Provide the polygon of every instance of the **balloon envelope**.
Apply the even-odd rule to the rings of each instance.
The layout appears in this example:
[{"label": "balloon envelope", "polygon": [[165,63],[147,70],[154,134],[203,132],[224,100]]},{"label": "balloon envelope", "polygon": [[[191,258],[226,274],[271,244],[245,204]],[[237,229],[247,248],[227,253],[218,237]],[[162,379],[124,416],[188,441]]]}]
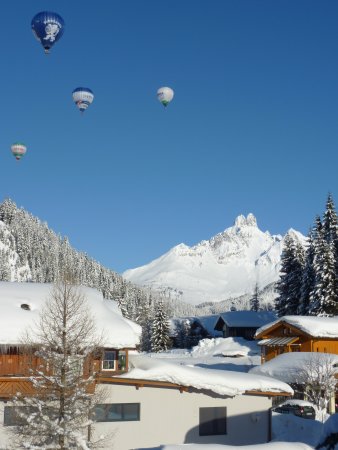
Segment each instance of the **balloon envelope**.
[{"label": "balloon envelope", "polygon": [[32,30],[37,40],[41,43],[45,50],[45,53],[49,53],[50,48],[60,39],[63,34],[64,30],[64,21],[61,16],[56,13],[47,11],[42,11],[34,16],[31,23]]},{"label": "balloon envelope", "polygon": [[172,100],[174,96],[174,91],[169,87],[162,87],[158,89],[157,93],[157,97],[160,102],[166,107]]},{"label": "balloon envelope", "polygon": [[27,150],[26,146],[23,143],[17,142],[11,146],[11,149],[12,153],[17,160],[20,160],[25,154]]},{"label": "balloon envelope", "polygon": [[73,94],[72,92],[73,99],[75,103],[81,112],[84,112],[93,101],[94,99],[94,95],[91,89],[82,87],[81,87],[74,89]]}]

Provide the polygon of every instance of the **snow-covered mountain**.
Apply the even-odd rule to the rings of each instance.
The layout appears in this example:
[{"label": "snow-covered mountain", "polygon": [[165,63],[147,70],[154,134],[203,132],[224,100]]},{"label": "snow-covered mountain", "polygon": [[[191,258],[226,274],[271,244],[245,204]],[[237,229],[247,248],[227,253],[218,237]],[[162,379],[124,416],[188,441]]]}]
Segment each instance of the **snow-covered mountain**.
[{"label": "snow-covered mountain", "polygon": [[[142,286],[147,286],[159,291],[168,293],[190,304],[196,305],[206,302],[218,302],[252,293],[257,282],[260,290],[266,286],[278,280],[284,239],[281,235],[271,235],[268,231],[263,232],[258,228],[256,219],[252,213],[246,217],[242,215],[237,217],[233,226],[220,233],[208,240],[203,241],[194,246],[190,247],[182,243],[174,247],[162,256],[146,265],[133,269],[128,270],[122,274],[127,280]],[[304,245],[307,240],[302,234],[291,229],[287,232]]]}]

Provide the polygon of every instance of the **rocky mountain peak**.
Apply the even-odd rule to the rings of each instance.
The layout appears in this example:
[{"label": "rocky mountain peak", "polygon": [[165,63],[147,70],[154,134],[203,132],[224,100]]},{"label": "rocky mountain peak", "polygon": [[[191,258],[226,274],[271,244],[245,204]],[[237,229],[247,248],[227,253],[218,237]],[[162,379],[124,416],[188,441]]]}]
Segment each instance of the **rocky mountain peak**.
[{"label": "rocky mountain peak", "polygon": [[257,221],[255,217],[252,213],[249,213],[246,218],[244,215],[239,215],[235,220],[234,226],[237,228],[241,228],[243,227],[250,226],[257,227]]}]

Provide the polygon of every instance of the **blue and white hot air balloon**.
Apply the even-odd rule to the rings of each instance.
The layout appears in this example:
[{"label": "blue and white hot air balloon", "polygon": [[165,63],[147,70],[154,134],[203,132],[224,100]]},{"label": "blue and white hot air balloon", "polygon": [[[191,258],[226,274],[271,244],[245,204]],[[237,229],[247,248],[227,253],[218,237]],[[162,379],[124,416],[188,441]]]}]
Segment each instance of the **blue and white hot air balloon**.
[{"label": "blue and white hot air balloon", "polygon": [[46,54],[48,54],[52,46],[60,39],[63,34],[64,30],[64,21],[61,16],[56,13],[47,11],[42,11],[34,16],[31,23],[32,31],[36,38],[42,45],[44,49]]},{"label": "blue and white hot air balloon", "polygon": [[81,112],[84,112],[93,101],[94,99],[94,95],[91,89],[83,87],[79,87],[75,89],[74,90],[72,94],[73,98],[73,100]]}]

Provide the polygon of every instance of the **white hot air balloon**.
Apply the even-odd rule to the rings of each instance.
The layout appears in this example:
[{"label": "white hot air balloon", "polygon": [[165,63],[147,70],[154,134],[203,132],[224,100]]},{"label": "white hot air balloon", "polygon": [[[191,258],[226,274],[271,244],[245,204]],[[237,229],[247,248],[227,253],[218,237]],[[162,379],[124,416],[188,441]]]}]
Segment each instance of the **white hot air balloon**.
[{"label": "white hot air balloon", "polygon": [[25,154],[27,150],[27,148],[24,144],[20,142],[16,142],[11,146],[11,150],[13,155],[16,159],[16,160],[20,160]]},{"label": "white hot air balloon", "polygon": [[172,100],[174,96],[174,91],[169,87],[160,87],[157,92],[157,96],[158,100],[162,103],[162,105],[166,107]]},{"label": "white hot air balloon", "polygon": [[92,90],[88,88],[80,87],[74,90],[72,94],[73,98],[73,100],[81,112],[84,112],[93,101],[94,99],[94,95]]}]

